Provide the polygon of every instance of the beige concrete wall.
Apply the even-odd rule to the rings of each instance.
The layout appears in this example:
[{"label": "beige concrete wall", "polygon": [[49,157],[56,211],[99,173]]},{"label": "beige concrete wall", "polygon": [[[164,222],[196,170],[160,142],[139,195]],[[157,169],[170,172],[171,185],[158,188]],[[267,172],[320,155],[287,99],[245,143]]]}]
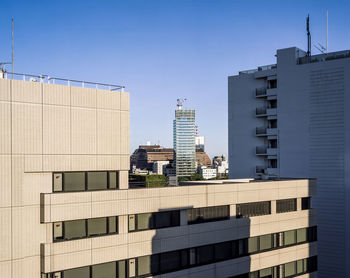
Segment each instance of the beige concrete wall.
[{"label": "beige concrete wall", "polygon": [[[40,244],[52,241],[51,224],[40,223],[40,193],[50,193],[52,176],[43,172],[85,170],[128,170],[130,166],[123,161],[129,154],[129,94],[109,91],[23,81],[0,79],[0,247],[0,278],[15,278],[20,277],[37,278],[40,274]],[[127,187],[126,181],[124,178],[122,186]]]}]

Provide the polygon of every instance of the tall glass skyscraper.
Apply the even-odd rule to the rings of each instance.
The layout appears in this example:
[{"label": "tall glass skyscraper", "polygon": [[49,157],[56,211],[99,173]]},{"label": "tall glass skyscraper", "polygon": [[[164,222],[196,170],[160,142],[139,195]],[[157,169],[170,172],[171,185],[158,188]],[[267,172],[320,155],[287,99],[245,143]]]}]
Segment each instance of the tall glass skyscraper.
[{"label": "tall glass skyscraper", "polygon": [[176,176],[189,176],[195,173],[196,171],[195,163],[196,159],[195,140],[196,131],[195,122],[195,110],[183,110],[181,105],[178,104],[178,108],[175,112],[175,119],[173,123],[173,135],[174,155],[174,159],[176,171]]}]

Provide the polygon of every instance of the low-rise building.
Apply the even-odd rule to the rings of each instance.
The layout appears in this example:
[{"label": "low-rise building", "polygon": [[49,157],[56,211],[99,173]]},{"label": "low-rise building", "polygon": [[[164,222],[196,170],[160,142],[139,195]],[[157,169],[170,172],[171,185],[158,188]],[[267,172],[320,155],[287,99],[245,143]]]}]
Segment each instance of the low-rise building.
[{"label": "low-rise building", "polygon": [[168,161],[155,161],[153,164],[153,173],[162,175],[165,174],[165,171],[167,164],[168,166],[170,162]]},{"label": "low-rise building", "polygon": [[205,166],[201,166],[199,167],[198,168],[198,173],[205,179],[209,179],[216,178],[217,176],[217,170],[212,168],[208,168]]}]

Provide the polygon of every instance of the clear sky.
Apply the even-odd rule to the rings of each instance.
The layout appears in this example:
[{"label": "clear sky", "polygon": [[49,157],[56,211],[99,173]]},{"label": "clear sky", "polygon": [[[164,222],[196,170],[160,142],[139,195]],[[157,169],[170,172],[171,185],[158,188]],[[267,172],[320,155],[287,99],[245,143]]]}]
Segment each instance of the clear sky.
[{"label": "clear sky", "polygon": [[[136,0],[92,1],[66,0],[32,1],[0,0],[0,61],[11,60],[11,15],[15,21],[15,72],[47,74],[52,76],[125,85],[130,93],[131,103],[131,151],[148,141],[172,148],[172,123],[177,98],[188,98],[185,107],[195,109],[200,135],[206,136],[206,149],[210,156],[227,153],[227,77],[243,70],[275,62],[276,49],[294,46],[306,49],[305,17],[310,13],[311,27],[313,44],[320,43],[325,45],[326,31],[326,9],[329,9],[329,51],[350,49],[350,1],[297,1],[210,0]],[[313,53],[319,52],[313,47]]]}]

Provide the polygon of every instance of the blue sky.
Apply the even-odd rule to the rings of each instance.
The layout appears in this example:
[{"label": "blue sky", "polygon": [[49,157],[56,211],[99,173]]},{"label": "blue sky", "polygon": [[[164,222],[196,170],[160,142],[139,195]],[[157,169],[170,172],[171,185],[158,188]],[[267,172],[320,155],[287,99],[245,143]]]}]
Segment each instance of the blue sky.
[{"label": "blue sky", "polygon": [[[326,9],[329,9],[329,51],[350,49],[349,18],[350,1],[290,1],[180,0],[173,0],[77,1],[56,0],[44,1],[15,1],[1,0],[0,35],[0,61],[11,60],[11,15],[15,20],[15,72],[46,74],[59,77],[126,85],[131,97],[131,152],[139,145],[149,141],[168,147],[172,147],[172,123],[177,98],[188,98],[185,107],[195,109],[200,135],[206,136],[207,150],[210,156],[227,152],[227,76],[236,74],[240,70],[248,69],[275,62],[276,49],[293,46],[306,49],[305,18],[310,13],[313,44],[320,43],[325,45]],[[319,52],[313,47],[313,53]]]}]

